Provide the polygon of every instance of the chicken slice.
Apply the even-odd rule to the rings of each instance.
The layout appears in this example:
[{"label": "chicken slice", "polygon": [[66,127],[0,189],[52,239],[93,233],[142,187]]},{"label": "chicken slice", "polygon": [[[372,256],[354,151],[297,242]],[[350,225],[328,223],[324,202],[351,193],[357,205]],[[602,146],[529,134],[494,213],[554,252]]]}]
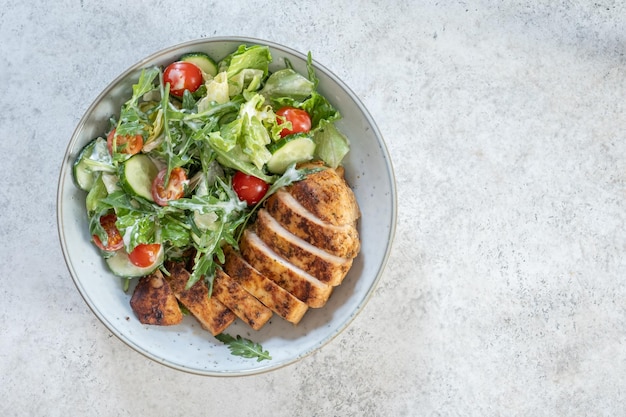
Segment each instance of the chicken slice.
[{"label": "chicken slice", "polygon": [[160,271],[156,270],[154,273],[140,278],[135,288],[132,296],[130,302],[131,307],[141,323],[153,325],[173,325],[178,324],[183,320],[183,315],[181,311],[176,298],[167,282]]},{"label": "chicken slice", "polygon": [[257,234],[249,229],[245,229],[240,245],[242,255],[247,262],[262,274],[276,283],[300,300],[306,303],[309,307],[316,308],[322,307],[330,297],[333,287],[322,282],[308,273],[293,265],[282,258],[260,239]]},{"label": "chicken slice", "polygon": [[275,313],[284,319],[294,324],[299,323],[306,312],[308,308],[307,304],[301,301],[273,281],[264,276],[250,265],[242,256],[229,246],[225,247],[225,254],[226,258],[224,268],[228,275],[239,283],[246,290]]},{"label": "chicken slice", "polygon": [[186,290],[185,287],[188,281],[190,275],[182,263],[169,263],[168,267],[170,275],[166,278],[178,300],[188,309],[201,324],[203,328],[211,332],[214,336],[224,331],[236,318],[235,314],[215,297],[209,297],[207,285],[201,280],[195,283],[190,289]]},{"label": "chicken slice", "polygon": [[293,234],[315,246],[339,257],[350,258],[356,257],[360,249],[360,238],[357,228],[352,224],[348,224],[339,226],[324,222],[305,208],[290,194],[285,191],[279,190],[266,201],[265,208],[283,227]]},{"label": "chicken slice", "polygon": [[[330,168],[326,168],[322,170],[308,175],[304,180],[293,183],[286,188],[289,193],[304,207],[321,220],[336,225],[345,225],[349,224],[354,225],[360,216],[360,211],[354,193],[348,185],[343,177],[334,169]],[[309,164],[305,166],[316,166],[313,164]]]},{"label": "chicken slice", "polygon": [[297,267],[307,272],[328,285],[335,286],[340,284],[352,265],[352,259],[337,257],[318,248],[292,234],[280,225],[264,208],[258,212],[255,224],[257,234],[272,250]]},{"label": "chicken slice", "polygon": [[231,310],[235,315],[255,330],[259,330],[272,317],[272,311],[264,305],[256,298],[248,292],[235,280],[228,275],[224,271],[217,269],[215,276],[212,297],[215,297]]}]

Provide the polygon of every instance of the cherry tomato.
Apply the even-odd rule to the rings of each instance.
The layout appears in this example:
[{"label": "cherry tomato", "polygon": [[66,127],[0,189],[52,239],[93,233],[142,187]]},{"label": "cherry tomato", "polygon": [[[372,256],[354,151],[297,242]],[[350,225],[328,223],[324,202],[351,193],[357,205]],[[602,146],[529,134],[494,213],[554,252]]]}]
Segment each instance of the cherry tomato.
[{"label": "cherry tomato", "polygon": [[118,230],[115,224],[117,218],[114,213],[110,213],[100,217],[100,223],[103,228],[107,234],[107,245],[105,246],[97,235],[93,235],[92,238],[94,242],[101,250],[106,251],[117,251],[123,247],[123,239]]},{"label": "cherry tomato", "polygon": [[189,62],[179,61],[171,64],[165,69],[163,76],[163,83],[170,83],[170,93],[177,97],[182,97],[186,89],[192,92],[196,91],[202,83],[202,72],[197,66]]},{"label": "cherry tomato", "polygon": [[250,206],[257,204],[265,195],[269,187],[269,185],[264,181],[256,177],[248,175],[238,171],[233,178],[233,188],[241,201],[245,201]]},{"label": "cherry tomato", "polygon": [[166,206],[169,201],[179,199],[184,196],[184,186],[187,181],[187,176],[183,168],[177,167],[171,171],[168,184],[165,187],[164,180],[167,172],[167,168],[162,169],[152,183],[151,193],[154,200],[159,206]]},{"label": "cherry tomato", "polygon": [[311,119],[308,113],[304,110],[291,107],[283,107],[276,112],[276,115],[284,118],[286,121],[291,122],[292,127],[291,129],[285,128],[280,132],[280,136],[284,137],[291,134],[298,133],[305,133],[311,131]]},{"label": "cherry tomato", "polygon": [[143,144],[143,138],[141,135],[129,136],[131,135],[125,136],[115,135],[115,128],[107,135],[107,143],[108,149],[110,154],[113,155],[113,142],[115,139],[115,151],[118,153],[123,153],[133,155],[141,151]]},{"label": "cherry tomato", "polygon": [[129,255],[129,260],[135,265],[142,268],[148,267],[154,264],[157,260],[161,245],[157,243],[153,244],[141,244],[135,247]]}]

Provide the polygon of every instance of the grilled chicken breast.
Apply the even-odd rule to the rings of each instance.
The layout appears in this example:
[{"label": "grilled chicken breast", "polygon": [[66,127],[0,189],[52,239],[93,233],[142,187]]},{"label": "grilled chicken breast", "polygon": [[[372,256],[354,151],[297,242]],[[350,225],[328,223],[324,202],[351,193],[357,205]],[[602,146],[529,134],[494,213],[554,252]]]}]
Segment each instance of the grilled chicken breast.
[{"label": "grilled chicken breast", "polygon": [[141,323],[155,325],[174,325],[182,322],[183,316],[176,298],[169,285],[159,270],[147,276],[140,278],[134,290],[130,303],[132,309],[135,313]]},{"label": "grilled chicken breast", "polygon": [[292,195],[285,191],[280,190],[268,198],[265,207],[269,214],[274,218],[288,231],[311,244],[336,256],[347,258],[355,258],[360,250],[360,240],[357,228],[352,223],[339,226],[324,222],[301,205]]},{"label": "grilled chicken breast", "polygon": [[215,297],[209,297],[208,288],[202,280],[195,283],[190,289],[186,290],[185,287],[188,281],[190,275],[182,263],[171,263],[169,266],[170,275],[166,278],[178,300],[188,309],[201,324],[206,329],[211,332],[214,336],[225,330],[236,318],[234,313]]},{"label": "grilled chicken breast", "polygon": [[244,230],[238,251],[229,246],[224,247],[225,260],[223,270],[217,269],[213,284],[213,293],[209,295],[207,286],[202,280],[186,291],[185,287],[190,275],[186,267],[193,267],[180,262],[167,264],[171,276],[164,278],[155,274],[141,279],[136,290],[137,298],[146,297],[143,301],[133,300],[133,308],[142,322],[153,324],[174,324],[182,318],[176,299],[186,307],[207,330],[216,335],[225,330],[237,317],[257,331],[275,314],[292,323],[299,323],[309,308],[324,307],[334,288],[342,283],[360,249],[360,237],[356,227],[360,212],[355,196],[343,177],[343,169],[326,168],[315,162],[306,166],[323,168],[271,195],[257,214],[254,222]]},{"label": "grilled chicken breast", "polygon": [[349,224],[354,225],[357,220],[360,216],[360,211],[355,197],[353,192],[344,179],[335,169],[327,168],[320,171],[308,175],[306,179],[289,185],[286,189],[297,201],[309,211],[323,221],[336,225],[345,225]]},{"label": "grilled chicken breast", "polygon": [[253,230],[246,229],[243,234],[242,240],[240,244],[242,254],[244,258],[251,266],[305,303],[310,307],[317,308],[322,307],[330,297],[333,287],[322,282],[313,276],[288,262],[271,249],[268,245],[263,242]]},{"label": "grilled chicken breast", "polygon": [[321,281],[332,286],[339,285],[349,270],[352,264],[352,258],[342,258],[331,254],[317,247],[294,235],[287,230],[265,210],[261,209],[258,213],[255,224],[257,235],[274,251],[295,266],[307,272]]},{"label": "grilled chicken breast", "polygon": [[242,287],[280,317],[294,324],[298,324],[308,309],[307,304],[301,301],[273,281],[264,276],[243,259],[241,255],[229,246],[225,247],[225,254],[226,258],[224,266],[226,273],[239,283]]},{"label": "grilled chicken breast", "polygon": [[228,275],[224,271],[217,269],[213,284],[213,288],[212,297],[215,297],[231,310],[235,315],[255,330],[259,330],[272,316],[272,311],[247,291],[235,280]]}]

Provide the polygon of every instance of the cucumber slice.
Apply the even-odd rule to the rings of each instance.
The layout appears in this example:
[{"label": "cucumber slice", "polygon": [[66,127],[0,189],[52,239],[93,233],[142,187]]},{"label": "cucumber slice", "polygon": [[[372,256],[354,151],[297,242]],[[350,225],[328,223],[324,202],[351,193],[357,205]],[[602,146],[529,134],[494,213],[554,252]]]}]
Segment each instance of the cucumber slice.
[{"label": "cucumber slice", "polygon": [[218,72],[217,65],[213,59],[206,54],[201,52],[194,52],[185,54],[179,59],[182,61],[189,62],[197,66],[205,73],[215,77]]},{"label": "cucumber slice", "polygon": [[84,191],[90,191],[93,186],[95,179],[93,173],[83,159],[80,156],[75,162],[73,166],[73,178],[75,185],[79,188]]},{"label": "cucumber slice", "polygon": [[93,186],[96,177],[94,173],[98,171],[109,172],[114,172],[115,169],[108,151],[105,139],[99,137],[85,145],[74,162],[72,172],[74,182],[78,188],[88,192]]},{"label": "cucumber slice", "polygon": [[164,260],[164,251],[162,246],[157,257],[157,261],[152,265],[148,267],[139,267],[135,265],[130,261],[127,253],[123,249],[118,251],[112,256],[105,260],[112,273],[118,276],[127,278],[140,277],[150,274],[160,266]]},{"label": "cucumber slice", "polygon": [[151,193],[152,183],[158,173],[158,168],[150,158],[144,154],[136,154],[130,158],[121,166],[120,175],[120,183],[122,187],[127,193],[144,198],[150,201],[154,201]]},{"label": "cucumber slice", "polygon": [[290,135],[273,144],[268,147],[272,155],[267,164],[268,170],[275,174],[282,174],[290,164],[307,161],[313,159],[315,148],[315,144],[311,138],[305,134],[298,134],[294,135]]}]

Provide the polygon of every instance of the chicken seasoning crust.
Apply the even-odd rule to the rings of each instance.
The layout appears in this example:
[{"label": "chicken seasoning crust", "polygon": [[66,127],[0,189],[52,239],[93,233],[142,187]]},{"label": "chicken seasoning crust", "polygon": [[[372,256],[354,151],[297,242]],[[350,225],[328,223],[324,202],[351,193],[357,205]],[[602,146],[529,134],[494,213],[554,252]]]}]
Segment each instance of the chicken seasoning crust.
[{"label": "chicken seasoning crust", "polygon": [[[239,251],[228,244],[224,249],[225,262],[217,272],[210,296],[205,282],[197,282],[189,289],[184,289],[189,275],[187,264],[173,261],[164,265],[170,274],[163,279],[159,270],[140,281],[135,290],[131,305],[140,321],[146,324],[168,325],[180,323],[180,308],[172,308],[172,294],[200,323],[203,327],[214,335],[221,333],[238,318],[255,330],[261,329],[269,320],[273,314],[294,324],[300,323],[308,308],[321,308],[326,304],[334,289],[342,283],[360,249],[360,242],[357,227],[360,211],[353,192],[343,177],[343,170],[330,168],[317,163],[306,164],[319,169],[302,180],[282,188],[272,195],[258,212],[256,218],[243,232]],[[168,309],[146,306],[149,302],[154,306],[167,305]],[[146,285],[141,282],[154,282],[157,279],[159,285]]]}]

